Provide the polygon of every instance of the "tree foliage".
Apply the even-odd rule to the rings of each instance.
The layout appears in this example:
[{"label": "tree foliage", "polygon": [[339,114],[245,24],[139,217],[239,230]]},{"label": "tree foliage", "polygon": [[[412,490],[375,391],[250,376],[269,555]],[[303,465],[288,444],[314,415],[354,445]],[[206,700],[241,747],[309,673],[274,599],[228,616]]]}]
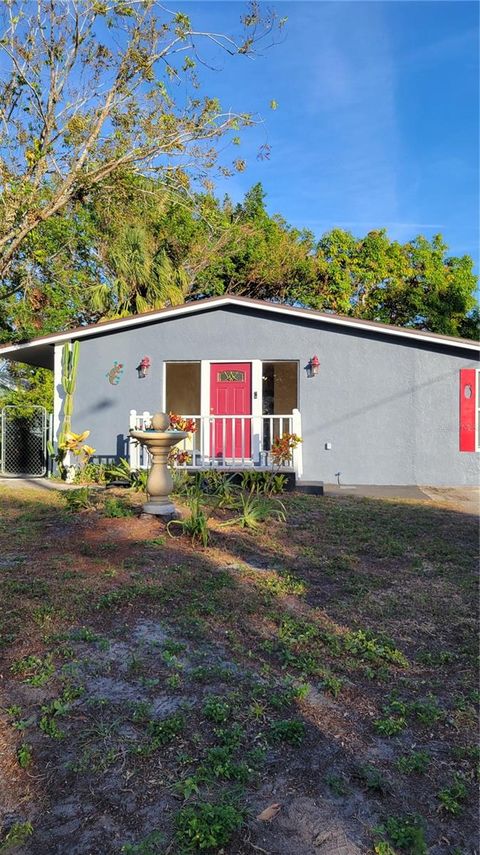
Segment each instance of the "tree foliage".
[{"label": "tree foliage", "polygon": [[23,264],[25,242],[38,227],[122,170],[152,174],[178,188],[188,187],[192,175],[205,177],[217,166],[225,174],[244,169],[244,161],[234,157],[229,164],[217,162],[218,143],[226,137],[234,142],[239,129],[253,123],[251,114],[222,109],[218,99],[200,91],[196,67],[221,51],[230,55],[248,56],[254,51],[257,40],[275,32],[280,23],[272,12],[263,18],[256,3],[251,4],[242,20],[238,37],[198,30],[183,12],[172,12],[153,0],[132,3],[109,0],[4,0],[0,8],[0,59],[3,71],[0,86],[0,271],[6,295],[23,289],[28,271]]},{"label": "tree foliage", "polygon": [[126,173],[91,191],[80,204],[77,200],[32,232],[25,244],[24,259],[29,271],[29,286],[20,299],[17,293],[2,302],[4,338],[25,338],[104,318],[130,314],[207,296],[233,294],[285,302],[361,318],[473,338],[478,334],[478,313],[474,314],[476,282],[471,257],[451,257],[440,234],[429,240],[420,235],[403,244],[390,239],[385,230],[372,231],[361,239],[342,229],[333,229],[316,241],[311,232],[290,227],[281,216],[267,213],[262,185],[252,187],[241,204],[234,205],[227,196],[220,202],[210,193],[179,193],[160,181]]}]

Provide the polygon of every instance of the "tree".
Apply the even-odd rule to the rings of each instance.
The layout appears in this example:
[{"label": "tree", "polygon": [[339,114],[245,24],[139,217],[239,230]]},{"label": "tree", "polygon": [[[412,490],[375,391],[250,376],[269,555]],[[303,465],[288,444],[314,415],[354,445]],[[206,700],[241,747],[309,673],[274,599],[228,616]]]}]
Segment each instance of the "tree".
[{"label": "tree", "polygon": [[322,237],[317,248],[318,276],[315,289],[305,295],[306,302],[315,307],[373,320],[458,336],[467,329],[473,330],[466,322],[475,304],[476,279],[473,272],[473,261],[469,256],[453,257],[447,255],[448,248],[440,234],[429,240],[421,235],[404,244],[390,240],[385,230],[372,231],[363,238],[356,238],[350,233],[337,228]]},{"label": "tree", "polygon": [[[4,0],[0,12],[0,55],[6,72],[0,84],[0,275],[4,280],[4,296],[22,290],[24,279],[22,247],[35,229],[110,177],[124,170],[154,174],[178,188],[186,188],[192,175],[206,177],[217,163],[217,142],[226,136],[237,142],[238,129],[254,123],[251,114],[223,111],[217,99],[200,94],[195,65],[206,60],[201,49],[245,56],[252,53],[257,40],[271,34],[282,24],[272,12],[263,19],[255,2],[241,19],[242,31],[238,38],[195,29],[187,15],[171,12],[153,0],[125,2],[110,0]],[[218,165],[225,175],[245,166],[237,157],[229,166]]]}]

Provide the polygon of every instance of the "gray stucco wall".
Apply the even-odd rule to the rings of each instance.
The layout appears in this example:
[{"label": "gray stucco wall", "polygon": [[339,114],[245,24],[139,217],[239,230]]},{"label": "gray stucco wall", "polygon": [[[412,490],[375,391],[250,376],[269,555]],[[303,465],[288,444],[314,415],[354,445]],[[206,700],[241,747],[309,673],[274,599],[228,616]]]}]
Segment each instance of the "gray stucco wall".
[{"label": "gray stucco wall", "polygon": [[[101,457],[123,456],[130,409],[155,411],[161,404],[164,360],[267,360],[296,359],[303,367],[313,354],[318,354],[321,364],[319,375],[311,379],[300,368],[299,403],[302,419],[304,480],[336,481],[335,473],[340,472],[343,484],[391,484],[470,485],[478,483],[479,454],[458,451],[458,406],[459,368],[478,366],[471,352],[390,337],[374,332],[357,331],[293,318],[278,317],[236,307],[229,309],[213,309],[81,341],[73,424],[74,430],[91,429],[90,441]],[[124,372],[117,387],[109,384],[106,374],[116,360],[124,364]],[[144,355],[151,357],[152,366],[147,378],[139,380],[135,369]],[[325,450],[325,443],[331,443],[331,450]]]}]

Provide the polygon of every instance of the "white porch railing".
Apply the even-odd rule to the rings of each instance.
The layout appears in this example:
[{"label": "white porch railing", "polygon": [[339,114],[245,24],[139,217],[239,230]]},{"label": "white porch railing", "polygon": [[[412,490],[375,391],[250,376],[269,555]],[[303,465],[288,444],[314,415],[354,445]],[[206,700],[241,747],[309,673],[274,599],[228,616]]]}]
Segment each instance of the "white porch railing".
[{"label": "white porch railing", "polygon": [[[269,469],[274,468],[270,452],[274,437],[280,437],[285,433],[292,433],[301,436],[301,413],[296,409],[290,414],[268,415],[256,416],[252,415],[244,416],[229,415],[215,416],[185,415],[185,418],[195,419],[197,429],[175,448],[186,453],[184,462],[175,464],[182,468],[246,468],[259,467]],[[149,468],[149,455],[145,448],[130,436],[129,443],[129,465],[134,469]],[[130,410],[129,429],[141,430],[149,426],[152,415],[148,412],[139,413],[135,410]],[[294,470],[299,478],[302,473],[301,444],[294,450],[292,461],[282,468]]]}]

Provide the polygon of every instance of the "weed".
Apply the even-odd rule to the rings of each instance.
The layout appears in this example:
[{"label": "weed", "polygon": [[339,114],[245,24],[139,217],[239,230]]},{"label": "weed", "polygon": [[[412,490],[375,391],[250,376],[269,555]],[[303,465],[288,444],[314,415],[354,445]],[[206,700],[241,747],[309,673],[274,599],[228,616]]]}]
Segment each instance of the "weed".
[{"label": "weed", "polygon": [[238,781],[245,784],[252,773],[246,763],[235,763],[232,759],[230,748],[217,746],[208,750],[206,754],[206,759],[207,765],[204,773],[208,781],[211,777]]},{"label": "weed", "polygon": [[33,833],[33,826],[29,821],[22,823],[14,823],[4,838],[0,843],[0,851],[1,855],[8,853],[11,848],[23,845]]},{"label": "weed", "polygon": [[374,846],[374,855],[397,855],[397,854],[387,841],[378,841]]},{"label": "weed", "polygon": [[300,598],[306,592],[307,588],[306,583],[293,574],[286,570],[277,570],[275,574],[270,576],[259,575],[255,578],[255,582],[258,587],[276,596],[283,596],[286,594],[293,594]]},{"label": "weed", "polygon": [[219,696],[210,695],[206,697],[203,706],[203,712],[206,718],[218,724],[226,722],[230,714],[230,704]]},{"label": "weed", "polygon": [[10,667],[13,674],[27,675],[23,680],[23,682],[34,687],[40,687],[46,684],[55,671],[53,663],[53,657],[49,654],[44,659],[31,655],[17,661]]},{"label": "weed", "polygon": [[[375,835],[379,837],[387,838],[387,842],[390,842],[401,850],[409,853],[409,855],[426,855],[427,851],[427,846],[424,833],[423,823],[419,817],[410,815],[402,817],[389,817],[382,826],[375,829]],[[376,848],[375,851],[382,855],[388,854],[388,850]]]},{"label": "weed", "polygon": [[325,779],[328,786],[333,793],[338,797],[347,795],[349,793],[349,789],[347,785],[343,776],[339,775],[332,774],[328,774]]},{"label": "weed", "polygon": [[29,727],[34,723],[35,719],[33,715],[27,719],[22,719],[22,710],[20,706],[16,705],[12,705],[6,709],[7,714],[12,718],[11,725],[14,729],[18,731],[22,731]]},{"label": "weed", "polygon": [[335,698],[339,695],[344,685],[344,680],[333,675],[327,674],[323,679],[323,686],[324,690],[328,692]]},{"label": "weed", "polygon": [[362,765],[358,765],[354,771],[354,776],[369,790],[380,793],[385,793],[388,789],[388,784],[381,772],[374,766],[370,764],[366,764]]},{"label": "weed", "polygon": [[396,762],[396,767],[402,774],[411,774],[413,773],[422,774],[426,772],[431,762],[431,756],[428,752],[422,751],[412,751],[411,753],[399,757]]},{"label": "weed", "polygon": [[223,746],[232,750],[233,750],[239,747],[245,735],[245,732],[239,723],[235,723],[227,728],[215,728],[214,731],[215,735]]},{"label": "weed", "polygon": [[81,641],[89,643],[99,641],[100,637],[92,630],[85,626],[79,628],[72,631],[70,638],[75,641]]},{"label": "weed", "polygon": [[[266,713],[267,708],[266,704],[259,701],[254,701],[250,706],[248,711],[250,716],[256,721],[259,721],[263,719]],[[272,705],[275,707],[275,704]],[[281,705],[277,705],[277,707]]]},{"label": "weed", "polygon": [[361,659],[374,660],[382,659],[388,662],[404,667],[408,667],[408,661],[404,655],[395,646],[392,640],[387,638],[378,638],[368,630],[359,630],[355,632],[348,632],[343,638],[343,644],[346,651]]},{"label": "weed", "polygon": [[147,701],[135,701],[131,703],[131,717],[132,721],[137,722],[146,722],[150,720],[152,709],[152,705]]},{"label": "weed", "polygon": [[378,733],[388,737],[392,737],[396,735],[406,728],[407,724],[406,719],[402,716],[397,717],[393,716],[388,716],[386,717],[375,720],[374,726]]},{"label": "weed", "polygon": [[130,517],[134,515],[133,509],[123,500],[119,498],[110,496],[105,499],[103,511],[104,516],[111,518],[119,518]]},{"label": "weed", "polygon": [[138,754],[148,755],[156,751],[160,747],[170,742],[177,736],[183,732],[185,725],[185,717],[181,714],[176,713],[158,721],[150,720],[147,729],[149,737],[149,741],[146,745],[140,746],[135,750]]},{"label": "weed", "polygon": [[22,743],[17,751],[17,757],[20,767],[24,769],[28,767],[31,761],[32,757],[32,753],[31,746],[27,743]]},{"label": "weed", "polygon": [[319,632],[317,627],[313,624],[305,620],[301,620],[288,616],[282,619],[280,624],[278,636],[285,643],[292,645],[299,645],[309,642],[318,637]]},{"label": "weed", "polygon": [[53,739],[64,739],[65,733],[59,728],[55,719],[47,714],[44,714],[40,719],[39,726],[42,731],[48,736]]},{"label": "weed", "polygon": [[123,845],[120,851],[121,851],[122,855],[158,855],[160,845],[162,845],[165,841],[164,835],[159,831],[154,831],[149,834],[141,841],[135,844],[128,843]]},{"label": "weed", "polygon": [[287,719],[274,722],[271,724],[268,735],[269,741],[274,742],[287,742],[293,745],[300,745],[305,735],[305,726],[304,722],[294,719]]},{"label": "weed", "polygon": [[112,591],[101,596],[96,605],[96,609],[101,609],[115,607],[127,604],[142,596],[159,601],[167,597],[169,593],[160,585],[150,584],[138,582],[134,584],[115,589]]},{"label": "weed", "polygon": [[411,710],[424,726],[430,726],[443,718],[445,714],[441,707],[439,706],[437,698],[430,693],[427,698],[416,701],[411,705]]},{"label": "weed", "polygon": [[183,807],[176,816],[175,821],[177,842],[188,851],[213,849],[217,850],[227,844],[236,830],[242,825],[244,815],[232,804],[214,804],[206,802],[200,802],[194,805]]},{"label": "weed", "polygon": [[432,667],[442,666],[452,662],[456,659],[456,655],[452,652],[448,651],[440,651],[436,652],[424,651],[417,656],[417,661],[422,664]]},{"label": "weed", "polygon": [[173,674],[165,680],[166,684],[170,689],[174,690],[178,690],[181,686],[181,678],[179,674]]},{"label": "weed", "polygon": [[66,504],[66,510],[70,513],[76,513],[83,510],[90,510],[93,506],[91,497],[91,493],[88,487],[84,486],[77,489],[65,491],[62,495]]},{"label": "weed", "polygon": [[166,542],[166,538],[162,536],[148,540],[144,541],[144,545],[147,546],[151,546],[155,547],[160,546],[164,546]]},{"label": "weed", "polygon": [[463,808],[462,803],[467,797],[468,791],[464,777],[458,773],[454,773],[452,785],[438,792],[437,797],[441,804],[443,810],[455,816],[461,813]]},{"label": "weed", "polygon": [[178,781],[175,785],[175,790],[182,796],[184,800],[188,800],[192,795],[196,795],[199,791],[199,784],[198,779],[194,776],[190,776]]}]

